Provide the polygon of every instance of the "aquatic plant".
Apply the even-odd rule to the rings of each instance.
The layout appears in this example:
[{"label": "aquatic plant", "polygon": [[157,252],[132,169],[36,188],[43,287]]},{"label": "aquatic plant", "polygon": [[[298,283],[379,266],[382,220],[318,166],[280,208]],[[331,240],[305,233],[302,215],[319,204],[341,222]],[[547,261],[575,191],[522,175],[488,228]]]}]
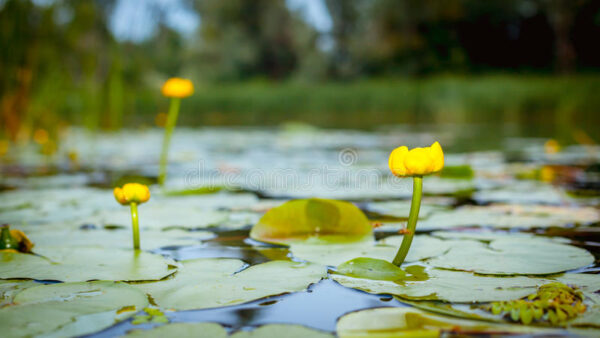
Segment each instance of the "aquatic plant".
[{"label": "aquatic plant", "polygon": [[422,194],[422,182],[423,176],[440,171],[444,165],[444,156],[443,151],[439,143],[435,142],[430,147],[409,149],[405,146],[398,147],[391,152],[389,159],[389,167],[392,173],[398,177],[413,177],[413,192],[406,234],[405,234],[401,245],[392,263],[399,266],[404,262],[410,248],[414,235],[420,207]]},{"label": "aquatic plant", "polygon": [[181,99],[190,96],[194,93],[194,89],[193,84],[190,80],[181,78],[171,78],[162,85],[161,91],[164,96],[171,98],[170,105],[167,117],[160,160],[160,165],[158,181],[161,186],[163,185],[166,178],[168,155],[168,151],[172,134],[176,124],[180,106]]},{"label": "aquatic plant", "polygon": [[586,307],[583,303],[584,297],[582,291],[559,282],[555,282],[540,286],[537,292],[530,295],[522,299],[500,302],[494,302],[483,308],[497,315],[502,315],[508,317],[513,321],[522,323],[527,325],[534,321],[545,321],[549,322],[553,325],[558,325],[563,326],[567,321],[572,319],[586,311]]},{"label": "aquatic plant", "polygon": [[127,183],[121,188],[117,186],[114,190],[114,195],[116,200],[123,205],[129,205],[131,210],[133,234],[133,244],[135,250],[139,250],[140,248],[138,215],[137,206],[148,201],[150,197],[150,192],[147,186],[136,183]]}]

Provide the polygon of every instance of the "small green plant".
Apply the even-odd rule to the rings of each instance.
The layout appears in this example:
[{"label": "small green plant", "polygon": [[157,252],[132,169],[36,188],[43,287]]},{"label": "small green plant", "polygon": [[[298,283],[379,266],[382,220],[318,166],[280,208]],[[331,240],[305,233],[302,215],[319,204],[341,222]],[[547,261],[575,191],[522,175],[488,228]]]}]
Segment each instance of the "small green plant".
[{"label": "small green plant", "polygon": [[583,303],[584,296],[580,289],[573,288],[558,282],[543,285],[539,287],[537,292],[522,299],[510,301],[494,302],[484,307],[484,309],[491,312],[496,315],[502,315],[515,322],[520,322],[527,325],[535,321],[542,322],[548,322],[553,325],[564,326],[566,322],[586,311],[586,307]]}]

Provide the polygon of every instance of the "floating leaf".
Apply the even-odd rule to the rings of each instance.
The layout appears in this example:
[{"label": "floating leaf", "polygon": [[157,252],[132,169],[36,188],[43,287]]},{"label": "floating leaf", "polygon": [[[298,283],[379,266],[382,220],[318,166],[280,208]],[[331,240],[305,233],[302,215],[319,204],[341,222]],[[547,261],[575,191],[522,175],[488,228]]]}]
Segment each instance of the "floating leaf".
[{"label": "floating leaf", "polygon": [[484,334],[498,335],[515,333],[528,334],[566,334],[566,331],[530,327],[518,325],[498,324],[472,320],[460,319],[432,314],[414,308],[404,307],[389,307],[364,310],[347,314],[339,319],[336,330],[339,337],[343,338],[374,337],[438,337],[444,332],[455,335]]},{"label": "floating leaf", "polygon": [[[365,241],[356,243],[340,244],[329,244],[293,243],[290,246],[290,250],[295,258],[325,265],[336,266],[354,258],[362,257],[366,257],[385,260],[391,262],[396,254],[402,240],[403,236],[390,236],[377,242],[369,241]],[[413,243],[406,259],[406,262],[412,262],[441,255],[450,248],[450,243],[430,236],[422,235],[418,235],[413,238]]]},{"label": "floating leaf", "polygon": [[572,224],[589,224],[595,222],[600,221],[600,215],[596,209],[588,207],[546,206],[529,205],[499,204],[501,205],[477,206],[466,206],[448,211],[441,211],[433,213],[426,219],[419,222],[418,229],[424,230],[458,228],[470,226],[482,226],[498,228],[545,228],[554,226],[561,227]]},{"label": "floating leaf", "polygon": [[350,203],[336,200],[317,199],[292,200],[267,212],[251,230],[250,237],[257,240],[276,243],[287,243],[304,240],[313,240],[329,242],[348,242],[364,240],[372,237],[372,228],[366,217],[357,207]]},{"label": "floating leaf", "polygon": [[434,266],[442,268],[469,271],[485,274],[509,275],[514,274],[551,274],[579,268],[594,263],[594,258],[587,250],[568,245],[554,242],[544,238],[506,237],[508,238],[491,241],[489,246],[479,242],[471,241],[459,241],[445,254],[432,258],[428,263]]},{"label": "floating leaf", "polygon": [[13,302],[13,297],[18,293],[27,288],[40,285],[40,284],[34,281],[26,280],[27,281],[19,280],[0,280],[0,307],[9,304]]},{"label": "floating leaf", "polygon": [[[43,335],[56,337],[79,336],[95,332],[113,325],[115,321],[122,320],[131,316],[137,311],[147,306],[148,302],[145,294],[139,290],[126,284],[103,281],[96,282],[72,283],[61,283],[31,287],[17,294],[14,298],[15,305],[0,308],[0,330],[4,337],[18,337]],[[129,309],[126,311],[118,311],[121,309]]]},{"label": "floating leaf", "polygon": [[165,337],[192,338],[224,338],[228,337],[227,331],[220,324],[214,323],[173,323],[165,325],[158,326],[148,330],[144,330],[138,329],[129,331],[125,337],[138,338],[161,338]]},{"label": "floating leaf", "polygon": [[162,308],[182,310],[208,308],[242,303],[269,296],[290,292],[305,290],[309,284],[317,282],[327,274],[325,267],[314,264],[305,264],[286,261],[273,261],[252,266],[240,271],[246,264],[238,259],[198,259],[182,262],[183,266],[178,271],[174,278],[152,283],[135,284],[136,286],[150,294],[157,304]]},{"label": "floating leaf", "polygon": [[[126,249],[131,248],[131,229],[122,229],[108,230],[100,229],[96,230],[66,229],[62,228],[56,229],[46,229],[46,227],[42,227],[43,229],[27,232],[32,240],[39,246],[45,246],[60,245],[65,247],[78,246],[100,247],[107,248],[121,248]],[[206,231],[187,231],[178,229],[161,230],[141,230],[141,248],[144,250],[153,250],[168,246],[184,246],[199,245],[201,241],[215,237],[214,233]]]},{"label": "floating leaf", "polygon": [[275,337],[298,338],[334,338],[332,334],[327,333],[308,328],[300,325],[278,324],[269,324],[267,325],[263,325],[251,331],[238,331],[230,337],[235,338],[270,338]]},{"label": "floating leaf", "polygon": [[43,280],[54,280],[71,282],[76,281],[101,280],[131,281],[142,280],[156,280],[161,279],[171,274],[175,271],[168,266],[173,262],[158,255],[145,252],[120,249],[114,249],[108,250],[100,248],[84,247],[45,247],[37,246],[36,253],[42,256],[30,254],[4,252],[0,254],[0,278],[5,279],[21,278]]},{"label": "floating leaf", "polygon": [[451,302],[485,302],[501,300],[510,300],[522,298],[535,291],[538,285],[542,284],[543,280],[525,277],[499,277],[481,276],[466,272],[435,269],[426,270],[428,276],[426,280],[408,281],[398,282],[375,280],[338,275],[332,275],[331,278],[344,286],[358,289],[375,294],[390,294],[413,300],[441,300]]},{"label": "floating leaf", "polygon": [[392,281],[399,280],[407,274],[403,270],[388,261],[384,260],[362,257],[360,258],[356,258],[342,264],[337,267],[337,272],[341,274],[353,277],[364,278],[378,280],[385,280]]},{"label": "floating leaf", "polygon": [[147,330],[133,330],[127,333],[126,337],[141,337],[158,338],[166,337],[191,338],[224,338],[228,337],[237,338],[268,338],[275,337],[298,338],[330,338],[334,337],[330,334],[304,327],[299,325],[279,324],[270,324],[261,326],[252,330],[239,331],[230,336],[228,335],[226,330],[220,325],[216,323],[173,323],[160,326]]}]

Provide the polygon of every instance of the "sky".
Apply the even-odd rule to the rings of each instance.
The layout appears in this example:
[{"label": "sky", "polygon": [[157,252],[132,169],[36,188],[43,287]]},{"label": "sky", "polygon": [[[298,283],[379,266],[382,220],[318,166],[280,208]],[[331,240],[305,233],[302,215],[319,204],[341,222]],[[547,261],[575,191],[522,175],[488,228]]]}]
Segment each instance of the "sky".
[{"label": "sky", "polygon": [[[110,18],[109,27],[114,36],[120,41],[142,42],[153,37],[157,30],[160,22],[186,36],[192,36],[199,26],[202,18],[185,1],[179,0],[118,0]],[[332,21],[325,4],[324,0],[286,0],[286,4],[291,10],[299,11],[304,19],[317,30],[323,33],[329,32],[332,27]],[[40,1],[53,1],[51,0],[36,0]]]}]

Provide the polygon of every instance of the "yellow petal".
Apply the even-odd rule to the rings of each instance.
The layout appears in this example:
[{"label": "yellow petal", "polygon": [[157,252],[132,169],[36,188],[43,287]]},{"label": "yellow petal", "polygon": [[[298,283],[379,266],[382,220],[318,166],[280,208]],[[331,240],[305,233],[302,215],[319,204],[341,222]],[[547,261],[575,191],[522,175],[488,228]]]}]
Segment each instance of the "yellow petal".
[{"label": "yellow petal", "polygon": [[126,205],[127,203],[127,201],[123,192],[123,191],[120,187],[116,187],[113,192],[116,200],[121,204]]},{"label": "yellow petal", "polygon": [[405,158],[408,153],[408,148],[404,145],[393,150],[390,155],[389,160],[389,167],[391,172],[396,176],[407,176],[407,171],[404,162]]},{"label": "yellow petal", "polygon": [[150,192],[147,186],[141,184],[135,183],[127,183],[121,188],[115,188],[114,192],[116,200],[120,203],[126,205],[126,204],[135,203],[141,204],[149,200],[150,196]]},{"label": "yellow petal", "polygon": [[161,89],[162,94],[167,97],[184,98],[190,96],[194,93],[194,88],[193,84],[190,80],[181,78],[169,78],[163,85]]},{"label": "yellow petal", "polygon": [[431,159],[430,160],[429,150],[426,148],[414,148],[408,152],[404,162],[408,175],[424,175],[430,173]]},{"label": "yellow petal", "polygon": [[431,145],[430,150],[430,154],[432,162],[431,172],[437,172],[441,170],[443,168],[444,164],[444,156],[443,151],[439,143],[437,141]]}]

